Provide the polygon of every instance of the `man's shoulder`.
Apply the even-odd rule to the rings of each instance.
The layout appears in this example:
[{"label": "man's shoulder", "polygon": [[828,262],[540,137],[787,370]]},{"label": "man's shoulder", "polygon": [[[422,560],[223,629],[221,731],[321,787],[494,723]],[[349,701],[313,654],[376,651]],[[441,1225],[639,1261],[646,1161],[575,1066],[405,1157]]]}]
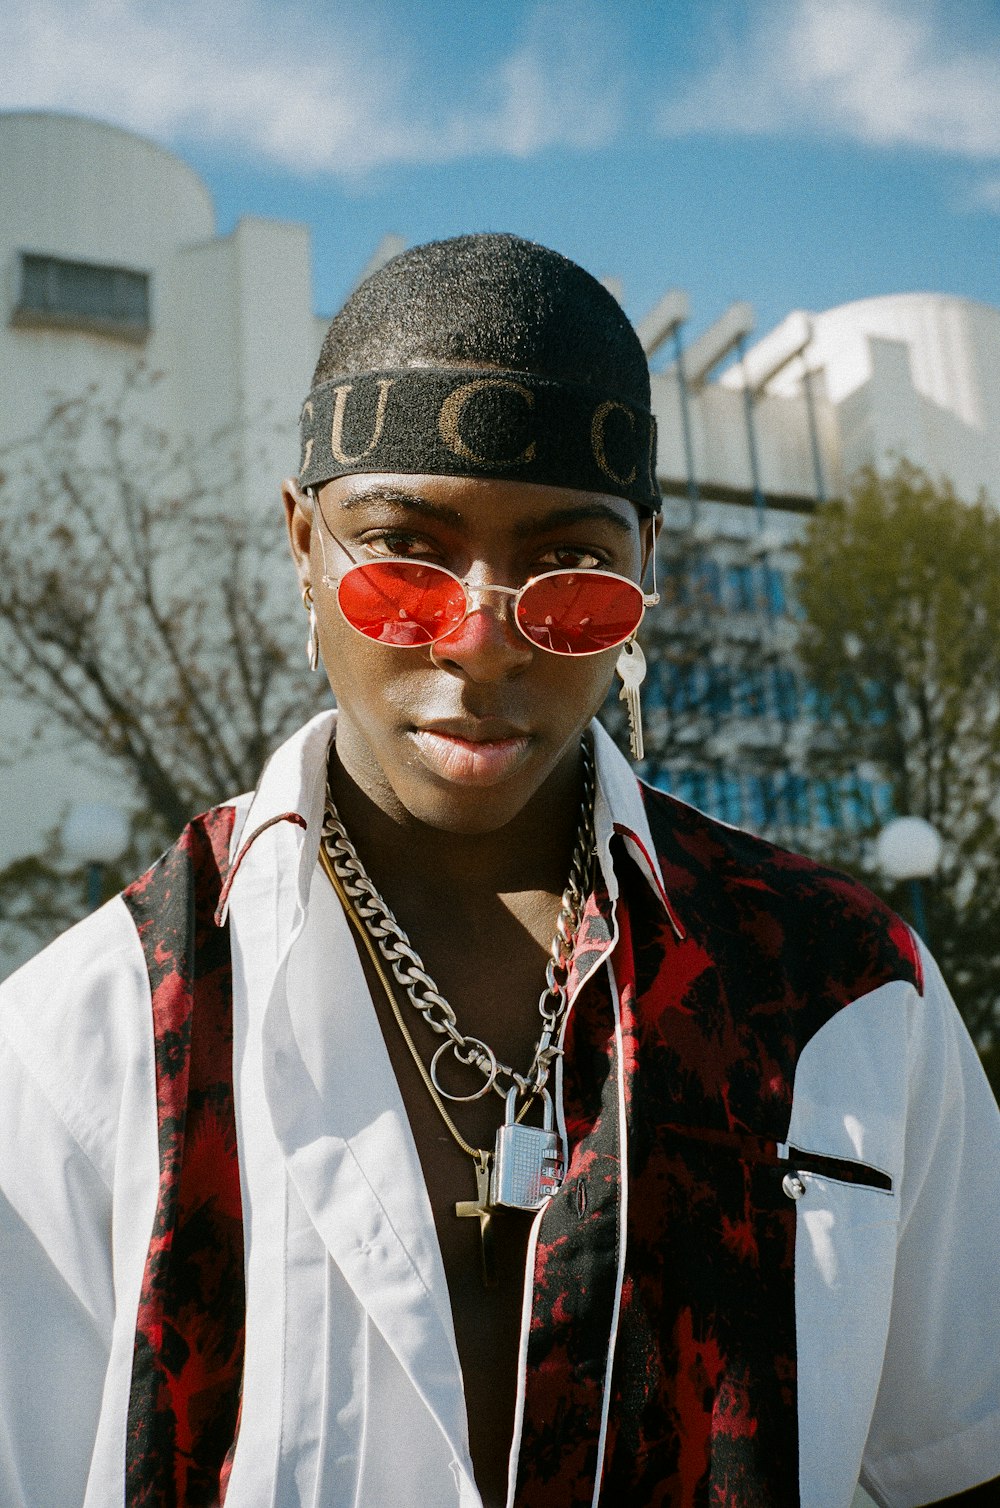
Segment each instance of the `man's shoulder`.
[{"label": "man's shoulder", "polygon": [[738,938],[748,954],[802,974],[817,971],[837,977],[845,995],[854,997],[890,979],[903,979],[922,989],[922,973],[917,945],[909,926],[860,880],[811,858],[713,818],[662,791],[641,785],[651,835],[667,893],[687,931],[705,940]]},{"label": "man's shoulder", "polygon": [[192,817],[172,844],[140,875],[125,888],[123,895],[130,910],[139,910],[151,892],[164,892],[183,878],[205,893],[218,892],[224,883],[232,859],[234,846],[252,800],[252,793],[223,802]]},{"label": "man's shoulder", "polygon": [[148,868],[108,902],[61,933],[0,984],[0,1004],[12,1012],[24,1001],[29,1015],[38,1015],[38,1000],[53,1001],[91,989],[105,997],[123,984],[134,990],[144,975],[142,927],[156,931],[169,913],[193,909],[211,918],[229,868],[232,852],[251,797],[240,796],[192,817],[175,840]]}]

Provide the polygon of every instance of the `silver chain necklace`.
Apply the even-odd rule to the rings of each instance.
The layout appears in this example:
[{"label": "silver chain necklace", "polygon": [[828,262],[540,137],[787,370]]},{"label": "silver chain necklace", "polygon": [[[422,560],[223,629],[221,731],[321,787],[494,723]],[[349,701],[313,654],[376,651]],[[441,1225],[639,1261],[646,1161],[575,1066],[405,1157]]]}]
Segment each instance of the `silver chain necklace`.
[{"label": "silver chain necklace", "polygon": [[[525,1075],[499,1060],[488,1043],[460,1031],[454,1009],[440,993],[407,936],[368,875],[340,819],[328,788],[322,834],[323,845],[334,871],[357,914],[412,1005],[435,1034],[445,1038],[432,1057],[429,1076],[439,1095],[453,1102],[474,1101],[493,1089],[505,1099],[512,1089],[530,1097],[542,1094],[553,1062],[561,1051],[558,1039],[569,1002],[567,982],[574,941],[589,888],[595,844],[593,755],[587,738],[580,743],[583,762],[583,788],[577,836],[567,886],[562,895],[558,920],[546,965],[545,986],[537,1003],[542,1025],[530,1067]],[[470,1094],[455,1094],[445,1089],[438,1080],[438,1062],[449,1051],[460,1066],[477,1068],[485,1082]]]}]

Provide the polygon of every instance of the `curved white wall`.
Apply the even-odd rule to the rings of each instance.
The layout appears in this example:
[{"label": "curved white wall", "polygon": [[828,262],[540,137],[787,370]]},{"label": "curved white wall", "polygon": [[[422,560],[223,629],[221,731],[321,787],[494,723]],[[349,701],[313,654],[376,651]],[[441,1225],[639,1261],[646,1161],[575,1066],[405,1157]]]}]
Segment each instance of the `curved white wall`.
[{"label": "curved white wall", "polygon": [[[111,396],[139,361],[162,378],[143,392],[141,419],[176,445],[193,442],[196,470],[205,482],[224,485],[231,507],[261,512],[263,527],[282,533],[278,493],[281,480],[298,466],[297,420],[320,342],[312,307],[308,228],[303,225],[244,218],[229,235],[217,237],[213,204],[206,186],[184,162],[151,143],[113,126],[70,115],[0,113],[0,447],[36,434],[56,396],[75,396],[95,383]],[[20,255],[27,253],[148,273],[151,299],[149,334],[140,342],[77,323],[54,328],[37,317],[11,322],[19,291]],[[0,867],[16,854],[31,852],[71,799],[122,799],[113,779],[101,779],[59,753],[0,768]],[[10,699],[0,705],[0,728],[7,739],[26,723],[26,711]]]},{"label": "curved white wall", "polygon": [[110,338],[99,339],[69,331],[12,328],[8,320],[18,292],[19,253],[28,252],[133,269],[152,274],[152,331],[140,354],[153,367],[169,371],[177,364],[170,309],[174,258],[182,246],[212,238],[215,230],[214,208],[207,189],[190,167],[155,145],[115,127],[81,118],[51,114],[16,113],[0,115],[0,274],[3,278],[0,311],[0,384],[5,410],[0,426],[3,440],[22,437],[38,427],[40,397],[48,392],[80,392],[89,382],[111,380],[140,355],[136,348]]},{"label": "curved white wall", "polygon": [[[218,455],[242,449],[241,468],[249,480],[247,503],[273,499],[280,479],[297,465],[296,421],[318,347],[312,303],[308,228],[301,224],[246,218],[227,237],[216,236],[214,207],[207,188],[191,168],[170,153],[119,128],[72,115],[0,113],[0,394],[0,444],[35,433],[53,393],[76,394],[95,382],[108,389],[139,360],[162,377],[148,397],[148,420],[176,441],[189,437],[201,448],[216,434],[225,433],[226,445],[213,447]],[[132,269],[150,274],[151,329],[141,345],[91,330],[11,324],[22,252]]]},{"label": "curved white wall", "polygon": [[[1000,507],[1000,308],[944,294],[914,293],[864,299],[812,315],[813,336],[807,352],[810,367],[821,369],[827,395],[838,413],[842,464],[847,474],[866,461],[882,465],[903,454],[935,476],[949,478],[960,495],[971,499],[984,487],[995,504]],[[800,380],[797,368],[777,377],[768,390],[779,395],[798,391]]]}]

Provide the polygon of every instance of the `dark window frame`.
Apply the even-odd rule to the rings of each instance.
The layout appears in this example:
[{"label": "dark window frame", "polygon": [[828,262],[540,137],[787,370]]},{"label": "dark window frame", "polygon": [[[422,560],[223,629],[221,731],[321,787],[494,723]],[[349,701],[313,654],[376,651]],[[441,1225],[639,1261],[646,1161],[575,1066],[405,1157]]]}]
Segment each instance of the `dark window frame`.
[{"label": "dark window frame", "polygon": [[39,329],[66,329],[106,335],[134,343],[144,342],[151,330],[151,275],[143,270],[22,250],[18,258],[18,291],[10,322],[15,327]]}]

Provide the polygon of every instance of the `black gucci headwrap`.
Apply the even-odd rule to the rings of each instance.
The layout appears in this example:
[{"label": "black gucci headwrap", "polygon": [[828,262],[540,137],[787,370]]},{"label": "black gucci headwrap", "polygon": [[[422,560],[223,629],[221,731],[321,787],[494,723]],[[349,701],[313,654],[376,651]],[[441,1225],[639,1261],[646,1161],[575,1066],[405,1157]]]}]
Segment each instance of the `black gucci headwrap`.
[{"label": "black gucci headwrap", "polygon": [[302,409],[300,485],[312,488],[340,475],[377,472],[469,476],[540,483],[621,496],[645,512],[656,513],[661,503],[655,477],[656,427],[652,412],[618,396],[582,383],[489,367],[417,366],[331,376],[314,387]]}]

